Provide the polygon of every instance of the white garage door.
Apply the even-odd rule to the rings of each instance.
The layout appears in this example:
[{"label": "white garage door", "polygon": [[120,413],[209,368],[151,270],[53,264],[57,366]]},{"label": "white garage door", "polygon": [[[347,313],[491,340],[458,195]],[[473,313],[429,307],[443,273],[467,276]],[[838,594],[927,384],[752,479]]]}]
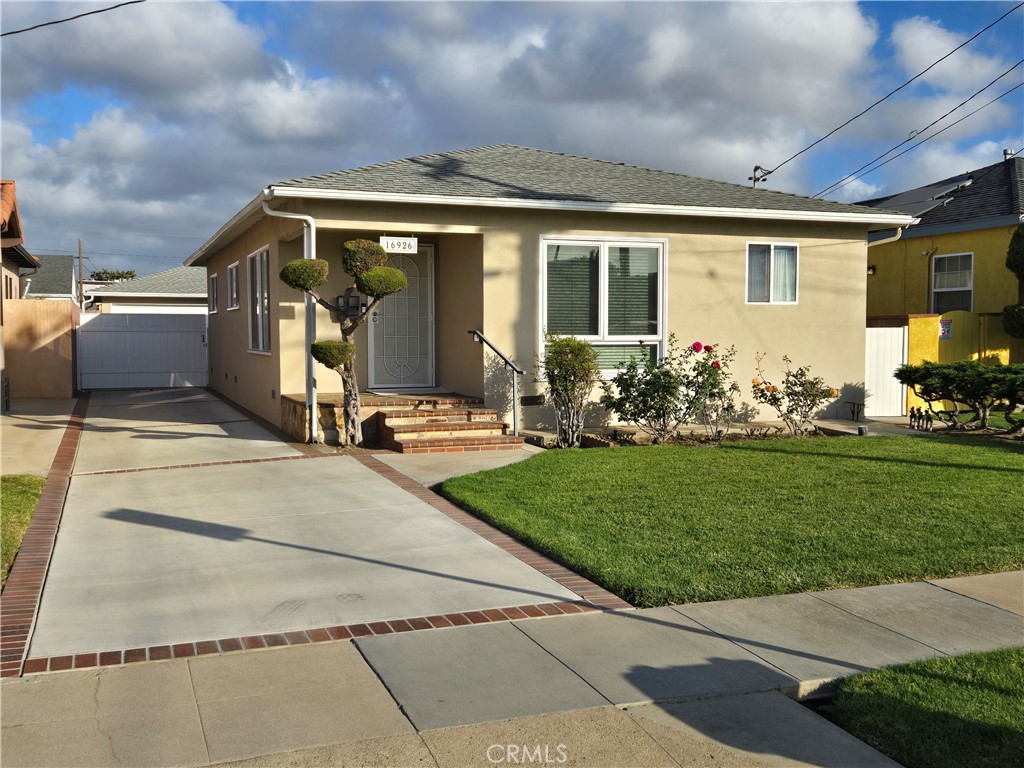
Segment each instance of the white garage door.
[{"label": "white garage door", "polygon": [[901,416],[906,414],[906,389],[893,377],[893,372],[901,365],[907,361],[907,327],[896,327],[894,328],[867,328],[866,350],[865,415],[869,417],[884,417]]},{"label": "white garage door", "polygon": [[206,335],[206,316],[139,314],[82,314],[82,326],[78,329],[78,351],[79,385],[82,390],[105,389],[204,386],[208,385],[208,371]]}]

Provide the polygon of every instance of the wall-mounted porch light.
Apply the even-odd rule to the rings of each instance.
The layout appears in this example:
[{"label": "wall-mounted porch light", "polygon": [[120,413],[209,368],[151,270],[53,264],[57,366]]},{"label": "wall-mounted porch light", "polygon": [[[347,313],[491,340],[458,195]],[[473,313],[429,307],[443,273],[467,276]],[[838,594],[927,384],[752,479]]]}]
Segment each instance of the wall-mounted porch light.
[{"label": "wall-mounted porch light", "polygon": [[867,267],[867,274],[870,276],[874,276],[876,273],[876,266],[872,264]]}]

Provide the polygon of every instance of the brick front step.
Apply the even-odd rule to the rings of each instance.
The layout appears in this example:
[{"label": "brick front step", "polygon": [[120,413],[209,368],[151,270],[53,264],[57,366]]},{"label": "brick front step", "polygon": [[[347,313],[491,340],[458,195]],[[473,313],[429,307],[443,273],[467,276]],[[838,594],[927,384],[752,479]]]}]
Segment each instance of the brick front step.
[{"label": "brick front step", "polygon": [[438,423],[453,422],[457,423],[478,421],[493,422],[497,421],[497,413],[494,409],[476,408],[440,408],[438,409],[406,410],[384,410],[388,426],[395,426],[435,422]]},{"label": "brick front step", "polygon": [[438,440],[423,439],[392,443],[387,446],[398,452],[411,454],[428,453],[451,453],[485,451],[521,450],[524,438],[507,435],[497,435],[487,438],[449,438]]},{"label": "brick front step", "polygon": [[438,422],[403,424],[393,427],[388,418],[383,434],[385,440],[403,442],[409,440],[490,436],[495,435],[504,436],[506,429],[506,424],[497,421],[449,422]]}]

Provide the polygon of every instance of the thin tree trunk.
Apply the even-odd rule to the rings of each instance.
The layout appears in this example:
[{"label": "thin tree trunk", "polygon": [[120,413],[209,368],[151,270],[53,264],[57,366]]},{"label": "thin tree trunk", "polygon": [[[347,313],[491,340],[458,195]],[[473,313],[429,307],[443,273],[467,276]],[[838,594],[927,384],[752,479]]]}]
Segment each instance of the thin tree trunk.
[{"label": "thin tree trunk", "polygon": [[351,360],[343,366],[341,373],[343,381],[343,402],[345,445],[358,446],[362,444],[360,401],[358,383],[355,368],[355,361]]}]

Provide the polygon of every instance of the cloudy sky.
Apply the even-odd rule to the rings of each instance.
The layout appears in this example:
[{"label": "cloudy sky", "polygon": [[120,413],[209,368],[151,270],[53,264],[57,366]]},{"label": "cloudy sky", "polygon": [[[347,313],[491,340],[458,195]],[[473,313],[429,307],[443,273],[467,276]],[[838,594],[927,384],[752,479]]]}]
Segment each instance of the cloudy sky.
[{"label": "cloudy sky", "polygon": [[[15,179],[30,252],[73,253],[80,237],[92,268],[133,268],[143,275],[177,265],[268,183],[421,154],[507,142],[747,184],[754,165],[774,168],[937,60],[1018,4],[1014,2],[604,2],[600,3],[187,2],[152,1],[2,38],[2,176]],[[1022,83],[1024,48],[1023,7],[893,97],[772,175],[768,188],[813,195],[910,137],[1009,70],[1008,74],[901,150]],[[1020,88],[881,169],[825,196],[853,201],[896,191],[1000,161],[1003,149],[1024,149],[1024,88]],[[4,33],[116,4],[3,1],[0,24]]]}]

